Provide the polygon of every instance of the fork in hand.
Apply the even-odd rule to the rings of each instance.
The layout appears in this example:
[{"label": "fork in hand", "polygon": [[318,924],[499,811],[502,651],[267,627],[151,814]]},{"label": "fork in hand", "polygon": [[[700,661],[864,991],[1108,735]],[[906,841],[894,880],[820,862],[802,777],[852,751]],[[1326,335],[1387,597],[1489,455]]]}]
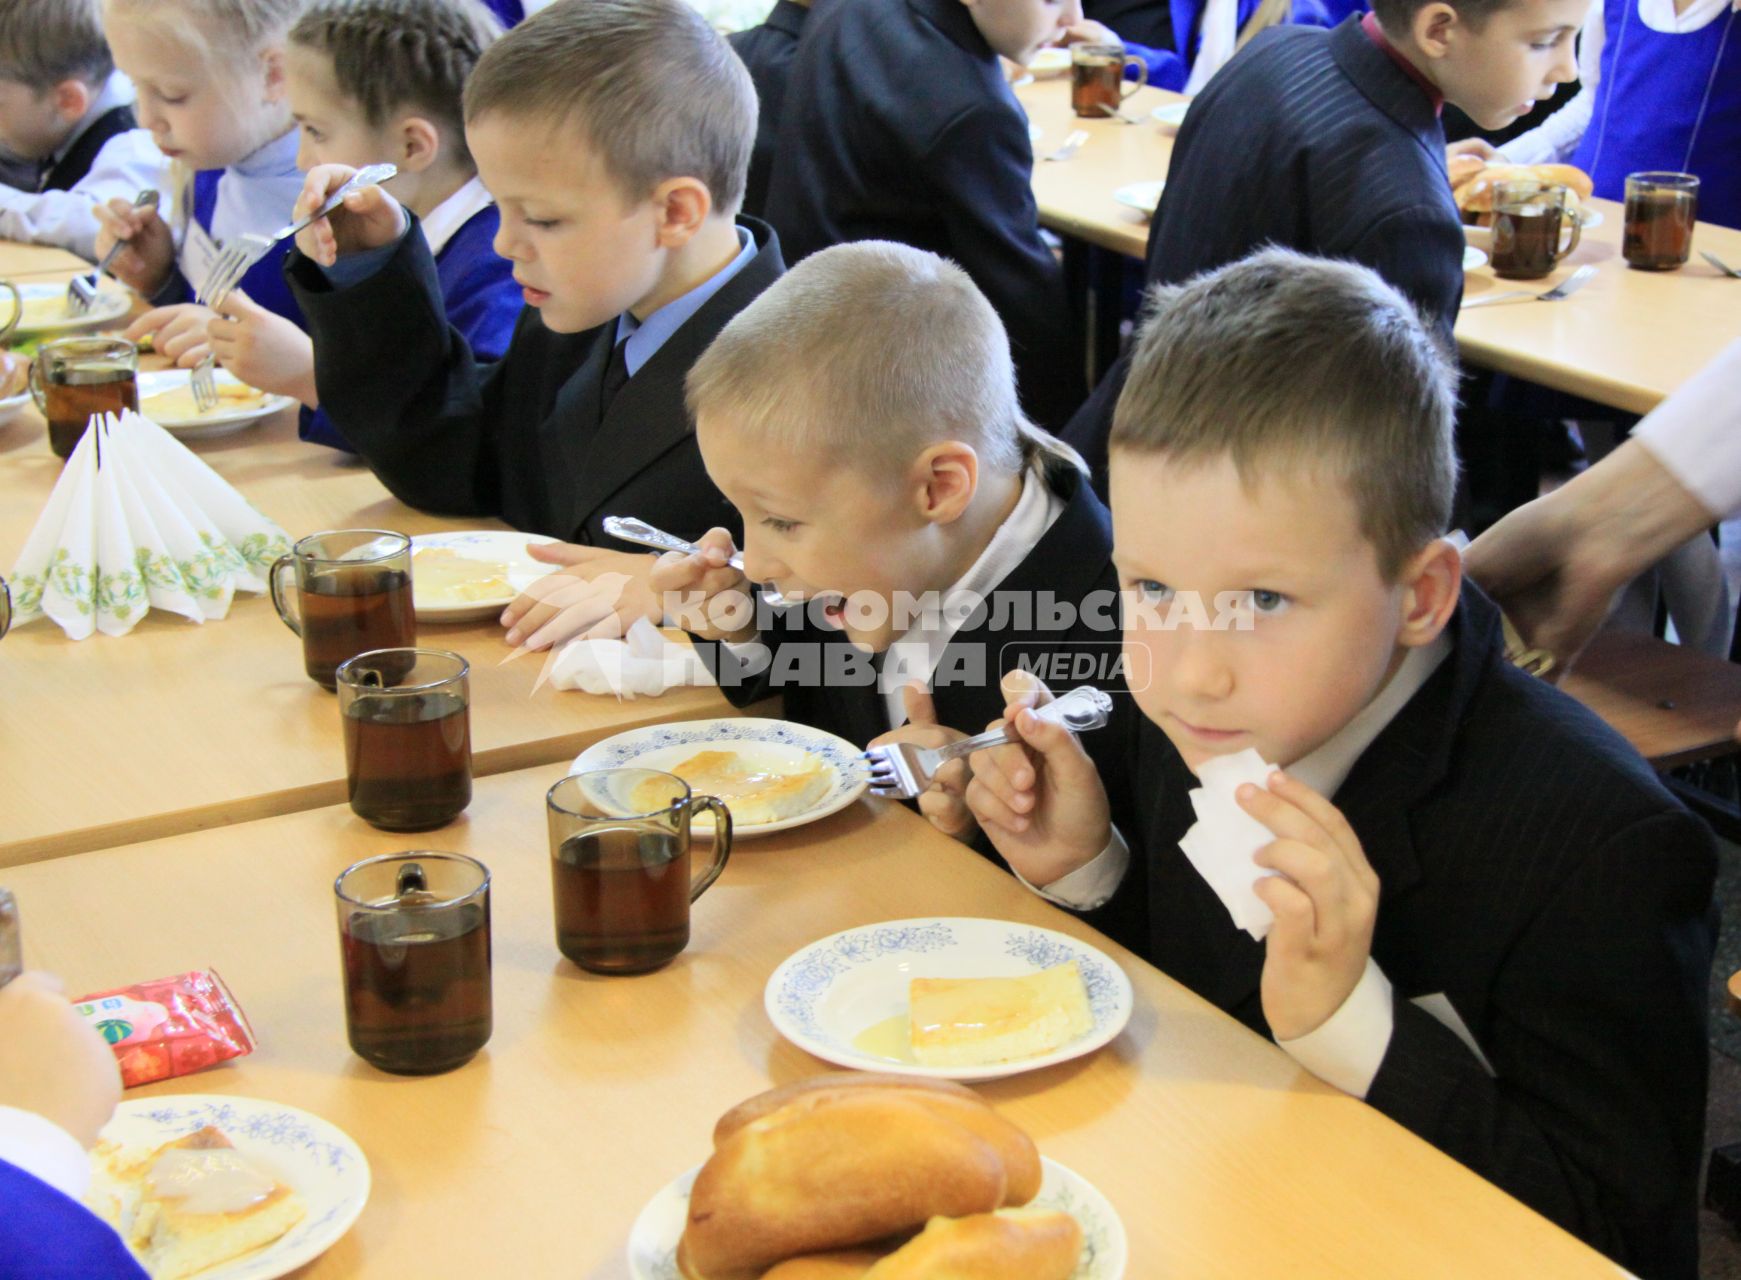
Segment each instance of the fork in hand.
[{"label": "fork in hand", "polygon": [[[321,206],[303,218],[292,222],[269,237],[246,232],[233,238],[215,259],[196,295],[196,301],[214,310],[218,309],[250,269],[281,243],[337,209],[347,195],[365,186],[382,184],[397,175],[397,167],[390,163],[381,163],[363,167],[331,194]],[[190,383],[197,409],[202,413],[210,412],[219,406],[215,377],[215,355],[209,354],[195,367]]]},{"label": "fork in hand", "polygon": [[[939,748],[925,748],[904,741],[867,749],[860,758],[869,766],[871,794],[896,799],[913,799],[926,790],[943,764],[983,749],[1012,742],[1007,725]],[[1086,684],[1072,690],[1033,712],[1036,717],[1078,733],[1104,726],[1110,717],[1113,701],[1107,693]]]},{"label": "fork in hand", "polygon": [[[81,317],[90,311],[98,295],[101,277],[121,251],[127,246],[127,240],[117,240],[88,275],[75,276],[69,283],[66,304],[68,314]],[[148,207],[156,208],[160,196],[155,188],[145,188],[138,193],[133,204],[134,210],[142,210]]]}]

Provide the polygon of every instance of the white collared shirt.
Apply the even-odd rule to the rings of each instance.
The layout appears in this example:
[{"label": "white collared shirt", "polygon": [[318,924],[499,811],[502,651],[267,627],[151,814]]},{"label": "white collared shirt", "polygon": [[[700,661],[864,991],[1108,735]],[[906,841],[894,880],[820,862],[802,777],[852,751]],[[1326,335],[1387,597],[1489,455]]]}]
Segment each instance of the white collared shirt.
[{"label": "white collared shirt", "polygon": [[1025,560],[1063,512],[1066,501],[1054,492],[1037,466],[1023,470],[1021,493],[1009,516],[1000,525],[971,567],[939,599],[940,609],[927,609],[890,647],[885,656],[879,684],[891,730],[907,721],[903,688],[914,681],[922,681],[927,688],[952,638],[973,612],[975,603],[986,598]]},{"label": "white collared shirt", "polygon": [[478,177],[474,176],[421,219],[422,231],[432,255],[438,255],[452,237],[474,216],[493,204],[493,199]]}]

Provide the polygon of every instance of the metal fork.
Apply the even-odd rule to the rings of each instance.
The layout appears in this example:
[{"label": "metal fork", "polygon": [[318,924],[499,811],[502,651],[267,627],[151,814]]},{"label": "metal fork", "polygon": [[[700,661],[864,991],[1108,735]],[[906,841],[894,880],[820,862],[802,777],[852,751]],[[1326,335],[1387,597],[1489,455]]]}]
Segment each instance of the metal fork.
[{"label": "metal fork", "polygon": [[1711,251],[1701,250],[1701,256],[1712,266],[1724,275],[1733,278],[1741,279],[1741,272],[1730,266]]},{"label": "metal fork", "polygon": [[[117,240],[88,275],[75,276],[69,283],[66,304],[69,315],[83,315],[89,312],[98,295],[101,277],[121,251],[127,246],[127,240]],[[133,204],[134,211],[157,206],[160,195],[155,188],[145,188],[138,193]]]},{"label": "metal fork", "polygon": [[[943,764],[976,751],[1006,744],[1012,740],[1006,727],[975,735],[942,748],[926,748],[902,741],[868,749],[860,757],[869,767],[872,794],[897,799],[912,799],[927,789]],[[1110,717],[1113,701],[1107,693],[1086,684],[1072,690],[1033,712],[1039,718],[1079,733],[1104,726]]]},{"label": "metal fork", "polygon": [[1060,147],[1042,158],[1047,161],[1059,162],[1069,160],[1090,139],[1087,131],[1078,129],[1070,132]]},{"label": "metal fork", "polygon": [[1514,290],[1462,303],[1465,309],[1524,299],[1551,302],[1563,300],[1583,287],[1597,272],[1596,265],[1584,265],[1558,286],[1541,293],[1536,293],[1526,290]]}]

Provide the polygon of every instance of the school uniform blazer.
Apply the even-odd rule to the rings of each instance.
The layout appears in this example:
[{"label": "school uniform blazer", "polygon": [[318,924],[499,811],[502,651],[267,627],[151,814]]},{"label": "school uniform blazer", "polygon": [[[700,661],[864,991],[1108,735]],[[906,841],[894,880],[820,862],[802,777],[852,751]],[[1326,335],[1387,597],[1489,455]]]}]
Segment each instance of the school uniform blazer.
[{"label": "school uniform blazer", "polygon": [[[1355,831],[1382,885],[1372,955],[1395,987],[1394,1032],[1366,1099],[1370,1104],[1647,1280],[1696,1275],[1696,1214],[1707,1074],[1706,991],[1714,943],[1714,846],[1707,827],[1672,798],[1632,748],[1581,704],[1505,663],[1497,608],[1467,583],[1451,627],[1454,651],[1360,757],[1333,799]],[[1145,720],[1132,751],[1146,885],[1150,961],[1259,1032],[1268,1033],[1258,991],[1265,948],[1240,930],[1176,845],[1194,818],[1185,793],[1195,782],[1162,733]],[[1449,1028],[1410,1000],[1443,992],[1493,1068],[1492,1076]]]},{"label": "school uniform blazer", "polygon": [[285,271],[310,322],[320,403],[344,436],[395,495],[412,506],[445,514],[498,516],[518,529],[582,543],[622,548],[601,529],[605,515],[634,515],[691,540],[715,525],[742,531],[739,517],[706,476],[684,404],[683,381],[691,365],[727,322],[784,272],[778,239],[764,222],[739,219],[755,238],[757,253],[641,366],[601,415],[602,385],[615,333],[615,320],[583,333],[558,335],[545,327],[535,308],[525,308],[504,358],[482,366],[445,314],[434,261],[421,234],[406,234],[382,269],[357,284],[338,290],[317,265],[296,251]]},{"label": "school uniform blazer", "polygon": [[0,1276],[15,1280],[146,1280],[146,1274],[115,1230],[86,1207],[18,1167],[0,1159],[0,1265]]},{"label": "school uniform blazer", "polygon": [[1041,237],[1031,183],[1033,156],[1027,122],[993,53],[960,0],[853,0],[824,6],[810,17],[792,63],[766,209],[794,262],[834,244],[869,239],[895,240],[948,257],[965,269],[996,310],[1009,333],[1026,410],[1038,421],[1056,428],[1085,395],[1077,330],[1065,298],[1060,267]]},{"label": "school uniform blazer", "polygon": [[742,211],[752,216],[763,217],[789,73],[810,8],[790,0],[778,0],[762,24],[727,36],[728,41],[749,70],[758,98],[758,124],[748,172]]},{"label": "school uniform blazer", "polygon": [[68,191],[89,174],[103,148],[111,139],[138,127],[131,105],[120,105],[99,116],[74,142],[64,156],[40,173],[37,189],[41,191]]},{"label": "school uniform blazer", "polygon": [[[1282,26],[1260,33],[1223,68],[1196,98],[1172,152],[1165,193],[1150,230],[1147,259],[1148,283],[1172,284],[1228,264],[1270,245],[1368,265],[1413,301],[1450,353],[1463,287],[1464,234],[1445,170],[1443,129],[1425,92],[1350,19],[1333,29]],[[1128,354],[1113,367],[1063,433],[1102,477],[1112,413],[1128,371]]]}]

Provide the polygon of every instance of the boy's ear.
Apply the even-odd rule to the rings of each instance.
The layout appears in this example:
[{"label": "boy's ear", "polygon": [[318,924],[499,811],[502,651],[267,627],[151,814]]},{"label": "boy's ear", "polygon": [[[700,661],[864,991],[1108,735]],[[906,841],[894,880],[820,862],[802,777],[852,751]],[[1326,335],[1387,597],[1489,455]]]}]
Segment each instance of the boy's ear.
[{"label": "boy's ear", "polygon": [[75,124],[86,114],[95,98],[95,92],[92,87],[76,77],[70,77],[57,83],[51,91],[56,112],[67,124]]},{"label": "boy's ear", "polygon": [[264,101],[268,103],[277,103],[287,99],[287,81],[284,51],[282,46],[269,47],[261,52],[260,56],[264,78]]},{"label": "boy's ear", "polygon": [[1449,35],[1459,21],[1457,11],[1449,4],[1438,0],[1418,8],[1411,20],[1408,35],[1419,50],[1429,58],[1443,58],[1449,50]]},{"label": "boy's ear", "polygon": [[659,248],[680,249],[698,232],[713,210],[711,192],[705,183],[691,176],[665,179],[654,188],[653,201],[659,211],[658,234]]},{"label": "boy's ear", "polygon": [[442,141],[439,127],[425,117],[412,115],[404,118],[398,124],[399,144],[399,156],[395,159],[398,167],[407,172],[422,172],[434,164],[440,156]]},{"label": "boy's ear", "polygon": [[921,518],[935,524],[950,524],[964,515],[977,491],[979,462],[975,450],[963,441],[944,441],[928,447],[915,460],[912,469],[914,500]]},{"label": "boy's ear", "polygon": [[1400,582],[1404,589],[1403,614],[1398,643],[1411,648],[1429,644],[1442,633],[1458,603],[1462,578],[1462,556],[1448,539],[1438,538],[1411,557],[1402,570]]}]

